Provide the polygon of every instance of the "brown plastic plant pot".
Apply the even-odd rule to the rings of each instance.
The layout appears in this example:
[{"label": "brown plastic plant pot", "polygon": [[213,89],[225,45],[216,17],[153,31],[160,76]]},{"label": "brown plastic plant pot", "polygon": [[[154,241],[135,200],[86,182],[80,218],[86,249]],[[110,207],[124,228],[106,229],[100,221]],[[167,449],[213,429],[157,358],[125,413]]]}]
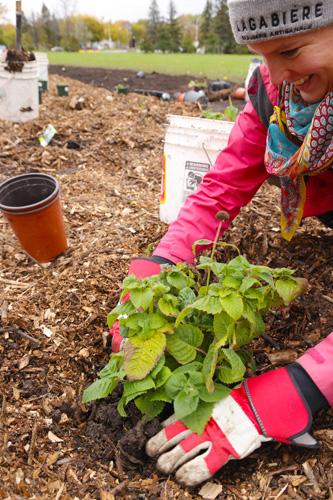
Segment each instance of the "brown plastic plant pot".
[{"label": "brown plastic plant pot", "polygon": [[23,248],[32,258],[41,263],[49,262],[65,251],[68,247],[59,195],[59,185],[56,179],[49,175],[40,173],[30,173],[13,177],[0,184],[0,209],[4,214]]}]

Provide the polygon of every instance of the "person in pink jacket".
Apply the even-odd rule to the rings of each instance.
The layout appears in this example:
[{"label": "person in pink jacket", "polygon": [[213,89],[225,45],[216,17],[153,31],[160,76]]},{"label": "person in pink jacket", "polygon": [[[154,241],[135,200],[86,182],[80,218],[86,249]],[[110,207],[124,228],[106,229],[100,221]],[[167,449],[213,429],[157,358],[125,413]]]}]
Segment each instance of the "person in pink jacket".
[{"label": "person in pink jacket", "polygon": [[[274,176],[279,180],[281,191],[281,234],[289,242],[304,217],[315,216],[328,226],[333,227],[333,59],[331,53],[333,38],[333,0],[300,0],[296,3],[285,0],[228,0],[231,24],[236,40],[264,58],[264,64],[257,69],[250,82],[248,91],[250,99],[233,128],[226,148],[220,153],[212,170],[206,174],[196,193],[188,198],[177,219],[170,227],[150,258],[133,260],[129,272],[141,278],[158,273],[162,263],[193,262],[192,243],[202,238],[213,240],[219,223],[215,214],[222,210],[230,214],[224,230],[250,200],[267,177]],[[309,433],[313,417],[318,410],[333,406],[333,331],[321,343],[305,352],[296,363],[248,379],[217,404],[203,435],[199,436],[188,429],[182,422],[170,420],[164,423],[164,428],[147,443],[147,454],[153,457],[159,456],[157,467],[166,474],[176,471],[176,479],[188,485],[195,485],[209,478],[231,459],[242,459],[266,441],[274,440],[301,446],[315,447],[319,444]],[[113,329],[113,346],[115,351],[122,340],[116,325]]]}]

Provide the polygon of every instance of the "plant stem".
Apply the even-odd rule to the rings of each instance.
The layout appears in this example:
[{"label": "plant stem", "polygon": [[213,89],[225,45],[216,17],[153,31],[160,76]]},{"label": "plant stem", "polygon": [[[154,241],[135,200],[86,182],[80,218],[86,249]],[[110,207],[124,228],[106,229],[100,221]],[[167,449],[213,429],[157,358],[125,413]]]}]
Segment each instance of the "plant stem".
[{"label": "plant stem", "polygon": [[[223,221],[220,221],[218,226],[213,244],[211,256],[212,261],[213,259],[216,251],[217,243],[220,237],[221,228],[222,228]],[[207,287],[209,286],[211,273],[211,269],[209,267],[207,277]],[[208,290],[207,291],[208,293]]]},{"label": "plant stem", "polygon": [[224,247],[230,247],[236,250],[239,256],[240,254],[241,256],[240,251],[237,246],[232,244],[226,243],[222,243],[221,246]]}]

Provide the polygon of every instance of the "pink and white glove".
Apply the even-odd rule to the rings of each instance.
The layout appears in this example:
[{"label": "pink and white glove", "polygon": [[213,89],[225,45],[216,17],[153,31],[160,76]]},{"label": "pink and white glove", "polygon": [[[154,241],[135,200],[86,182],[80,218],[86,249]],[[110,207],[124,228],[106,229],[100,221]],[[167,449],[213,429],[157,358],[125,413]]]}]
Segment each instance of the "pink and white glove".
[{"label": "pink and white glove", "polygon": [[[150,258],[138,258],[133,260],[129,268],[128,275],[133,275],[139,278],[145,278],[151,276],[156,275],[160,273],[161,269],[160,265],[164,263],[173,264],[165,258],[154,256]],[[113,325],[109,332],[112,337],[112,352],[118,352],[122,350],[124,339],[120,333],[119,321],[116,321]],[[122,299],[124,303],[130,297],[127,295]]]},{"label": "pink and white glove", "polygon": [[[150,457],[160,456],[157,462],[157,468],[166,474],[176,471],[176,479],[185,485],[194,486],[210,478],[231,459],[242,459],[261,446],[263,442],[272,440],[309,447],[317,447],[318,443],[308,432],[312,423],[312,412],[291,370],[283,367],[256,377],[250,378],[243,382],[240,387],[233,389],[230,395],[215,405],[212,416],[201,436],[195,434],[181,422],[172,417],[163,423],[165,428],[147,442],[146,451]],[[314,392],[318,391],[319,401],[322,396],[314,384]],[[305,374],[311,384],[311,379]]]}]

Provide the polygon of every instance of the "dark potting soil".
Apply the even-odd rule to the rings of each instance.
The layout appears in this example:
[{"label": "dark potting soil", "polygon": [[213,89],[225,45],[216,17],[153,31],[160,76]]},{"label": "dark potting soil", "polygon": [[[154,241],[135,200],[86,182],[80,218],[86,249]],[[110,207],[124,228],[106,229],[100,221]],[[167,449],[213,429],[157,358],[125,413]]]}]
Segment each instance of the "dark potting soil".
[{"label": "dark potting soil", "polygon": [[33,61],[36,59],[34,53],[23,49],[21,51],[14,49],[8,49],[6,53],[6,63],[5,70],[12,72],[22,72],[23,67],[25,62]]},{"label": "dark potting soil", "polygon": [[57,74],[63,77],[69,77],[94,86],[103,87],[114,92],[114,87],[119,84],[126,84],[132,93],[136,89],[145,90],[143,89],[156,90],[172,93],[184,91],[188,90],[188,83],[197,78],[187,75],[172,75],[162,74],[155,72],[149,73],[145,73],[145,78],[137,78],[137,71],[99,68],[90,68],[71,66],[50,65],[49,70],[50,74]]},{"label": "dark potting soil", "polygon": [[157,433],[161,428],[160,420],[157,418],[149,422],[144,423],[141,418],[141,415],[133,403],[127,406],[127,418],[121,417],[118,412],[117,406],[121,390],[119,387],[108,399],[91,404],[84,433],[85,448],[90,447],[91,460],[115,461],[118,473],[121,477],[125,474],[130,477],[139,472],[143,477],[147,477],[154,471],[154,466],[145,453],[145,445],[148,439]]},{"label": "dark potting soil", "polygon": [[[129,88],[129,92],[141,91],[153,91],[164,92],[172,94],[185,92],[189,90],[188,84],[192,80],[196,80],[197,77],[189,75],[172,75],[157,73],[158,72],[145,73],[145,78],[137,78],[137,71],[99,68],[91,68],[71,66],[49,65],[49,73],[59,75],[63,80],[66,76],[97,87],[101,87],[111,91],[115,91],[115,86],[119,84],[124,84]],[[210,102],[208,107],[217,112],[223,112],[225,108],[229,105],[228,99]],[[233,99],[233,104],[240,110],[244,109],[245,101]],[[238,84],[231,82],[232,86]],[[242,81],[237,83],[243,84]]]}]

